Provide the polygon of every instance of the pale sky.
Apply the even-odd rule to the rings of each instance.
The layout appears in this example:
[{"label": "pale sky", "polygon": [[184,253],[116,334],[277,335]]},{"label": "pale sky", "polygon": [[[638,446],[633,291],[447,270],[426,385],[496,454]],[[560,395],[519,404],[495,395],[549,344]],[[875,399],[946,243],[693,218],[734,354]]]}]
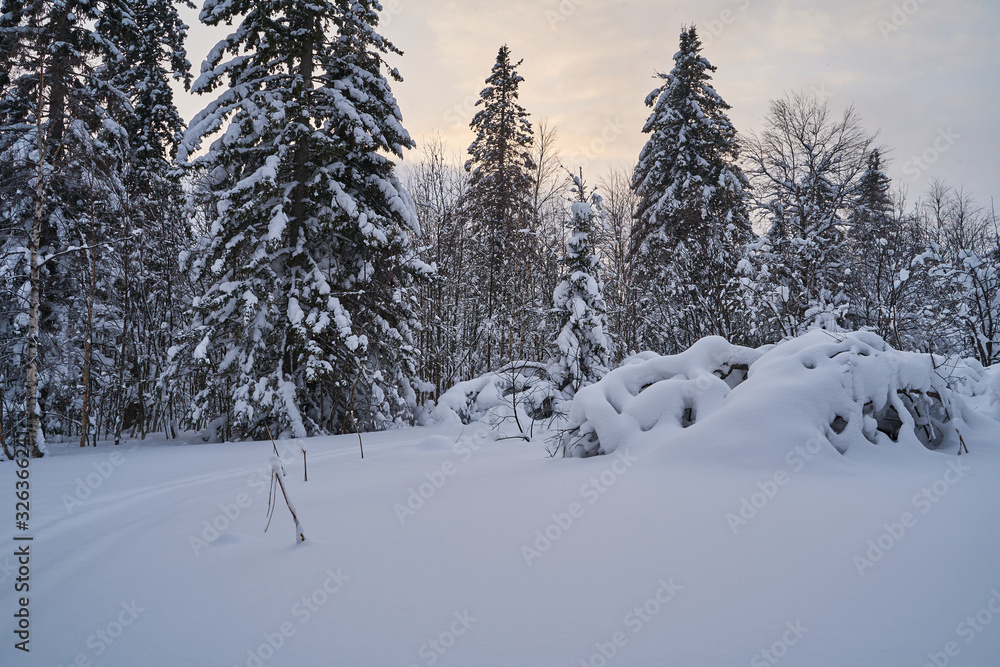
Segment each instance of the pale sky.
[{"label": "pale sky", "polygon": [[[522,62],[521,102],[535,124],[543,118],[558,125],[560,147],[566,167],[584,166],[591,183],[610,166],[633,164],[646,137],[640,131],[648,112],[643,99],[657,84],[654,73],[671,70],[681,25],[696,24],[704,44],[703,55],[718,68],[712,83],[732,108],[729,116],[741,133],[759,128],[769,100],[792,90],[811,90],[828,99],[833,112],[852,104],[890,152],[889,175],[908,188],[911,199],[922,193],[931,177],[938,176],[953,185],[962,185],[987,207],[994,196],[1000,209],[1000,74],[1000,2],[989,0],[385,0],[380,32],[405,52],[391,61],[405,79],[393,86],[407,128],[418,144],[406,160],[419,159],[419,142],[440,132],[453,153],[463,158],[472,137],[469,127],[474,102],[504,42]],[[195,10],[182,14],[193,29],[187,48],[195,70],[222,33],[198,25]],[[183,95],[179,102],[183,116],[189,120],[208,100]]]}]

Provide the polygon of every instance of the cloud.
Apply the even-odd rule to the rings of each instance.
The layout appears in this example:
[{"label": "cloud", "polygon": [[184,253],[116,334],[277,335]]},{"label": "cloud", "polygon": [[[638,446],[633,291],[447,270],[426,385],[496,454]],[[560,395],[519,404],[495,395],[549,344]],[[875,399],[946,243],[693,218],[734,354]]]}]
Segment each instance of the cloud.
[{"label": "cloud", "polygon": [[[544,117],[558,123],[563,154],[570,158],[608,134],[608,124],[621,125],[621,132],[605,144],[595,165],[633,163],[645,139],[640,130],[648,112],[642,100],[657,84],[652,75],[671,69],[681,26],[696,23],[706,45],[704,53],[718,69],[713,84],[733,107],[730,116],[742,132],[758,128],[770,99],[797,89],[826,91],[835,110],[854,104],[872,131],[882,129],[882,139],[904,157],[920,152],[943,124],[961,125],[963,138],[934,166],[938,175],[987,196],[996,192],[1000,135],[993,124],[1000,102],[995,73],[1000,65],[1000,5],[963,0],[700,0],[458,0],[383,0],[387,19],[381,31],[405,51],[405,57],[392,59],[406,80],[393,86],[408,129],[416,139],[440,133],[454,152],[463,152],[473,138],[468,128],[475,100],[502,44],[509,44],[516,58],[523,58],[521,101],[536,123]],[[196,65],[222,32],[211,38],[199,27],[188,48]],[[190,118],[206,101],[182,96],[185,116]],[[886,35],[882,21],[889,21],[894,29]]]}]

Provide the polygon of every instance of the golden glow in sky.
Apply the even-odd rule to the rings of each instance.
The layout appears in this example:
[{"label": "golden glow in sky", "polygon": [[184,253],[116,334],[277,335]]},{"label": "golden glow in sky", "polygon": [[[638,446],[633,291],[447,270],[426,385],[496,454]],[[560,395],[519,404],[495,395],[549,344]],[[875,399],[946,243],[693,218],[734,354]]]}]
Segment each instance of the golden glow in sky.
[{"label": "golden glow in sky", "polygon": [[[1000,3],[986,0],[590,0],[384,0],[380,31],[406,53],[391,60],[405,80],[393,86],[408,130],[418,143],[439,132],[453,153],[462,158],[472,137],[468,127],[475,100],[503,42],[522,63],[521,102],[536,123],[544,118],[558,125],[559,144],[566,167],[583,166],[596,178],[610,165],[631,165],[645,140],[640,130],[648,112],[642,101],[656,85],[655,71],[670,71],[682,24],[696,24],[704,45],[703,55],[718,68],[713,81],[718,92],[733,108],[729,115],[741,133],[757,129],[771,99],[801,88],[826,98],[835,112],[853,104],[890,152],[889,174],[915,197],[934,175],[966,188],[988,205],[991,194],[999,196],[997,158],[1000,153]],[[196,11],[184,13],[192,29],[188,55],[196,71],[208,50],[225,32],[198,26]],[[186,94],[180,101],[183,116],[190,119],[206,102]],[[419,158],[419,148],[407,158]]]}]

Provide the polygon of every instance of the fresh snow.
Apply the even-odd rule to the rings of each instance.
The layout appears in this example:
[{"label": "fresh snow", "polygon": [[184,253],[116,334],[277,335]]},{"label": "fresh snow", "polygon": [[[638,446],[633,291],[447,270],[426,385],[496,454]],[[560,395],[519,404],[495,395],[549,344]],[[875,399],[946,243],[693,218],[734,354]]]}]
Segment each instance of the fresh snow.
[{"label": "fresh snow", "polygon": [[[984,369],[976,362],[894,350],[875,334],[864,332],[836,334],[817,329],[787,342],[755,349],[732,345],[720,337],[705,337],[683,353],[666,357],[643,352],[606,376],[601,382],[580,390],[573,402],[565,439],[572,455],[606,454],[630,443],[666,438],[719,452],[730,450],[752,461],[783,453],[786,442],[820,440],[823,448],[843,452],[850,447],[891,446],[932,449],[957,455],[970,428],[988,431],[1000,426],[1000,376],[995,369]],[[719,422],[752,425],[760,444],[750,446],[742,439],[718,437]]]},{"label": "fresh snow", "polygon": [[[10,615],[0,664],[293,666],[450,665],[772,665],[920,666],[947,656],[949,666],[1000,664],[1000,456],[997,423],[986,418],[965,433],[968,455],[856,438],[845,451],[800,437],[811,416],[798,415],[790,398],[797,375],[789,375],[789,393],[774,395],[768,411],[755,413],[737,386],[714,416],[686,430],[649,431],[630,438],[612,454],[587,458],[548,458],[543,441],[503,440],[482,425],[417,428],[364,435],[364,460],[355,435],[308,439],[308,482],[303,482],[301,441],[279,441],[287,489],[304,528],[305,543],[297,544],[292,518],[278,489],[273,519],[264,533],[273,451],[271,442],[179,445],[150,442],[82,449],[69,444],[49,444],[51,456],[31,463],[33,527],[31,589],[32,635],[30,660],[13,649]],[[12,548],[0,555],[0,608],[14,609]],[[686,363],[693,369],[721,359],[722,344],[710,341]],[[590,389],[652,363],[638,358]],[[14,465],[0,466],[0,484],[12,489]],[[13,502],[6,504],[5,531],[13,524]]]}]

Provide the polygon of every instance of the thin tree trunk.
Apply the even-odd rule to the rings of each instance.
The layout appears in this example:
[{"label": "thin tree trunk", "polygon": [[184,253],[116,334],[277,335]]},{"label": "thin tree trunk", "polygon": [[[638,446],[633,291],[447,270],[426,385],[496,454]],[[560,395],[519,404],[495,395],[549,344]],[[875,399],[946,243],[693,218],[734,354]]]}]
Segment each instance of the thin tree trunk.
[{"label": "thin tree trunk", "polygon": [[40,296],[41,278],[40,274],[39,253],[41,233],[44,211],[43,201],[44,193],[44,142],[41,117],[42,87],[40,82],[39,89],[39,108],[36,113],[37,151],[37,174],[36,197],[29,248],[30,256],[30,271],[29,322],[25,382],[27,431],[25,444],[31,456],[37,458],[42,456],[38,443],[38,436],[41,429],[39,409],[37,399],[38,377],[38,347]]},{"label": "thin tree trunk", "polygon": [[[89,269],[90,273],[90,283],[88,287],[87,304],[86,337],[85,335],[82,381],[83,387],[81,421],[80,447],[86,447],[90,430],[89,420],[90,416],[91,392],[90,385],[93,327],[93,311],[96,288],[96,256],[92,256]],[[90,251],[96,254],[96,247]]]}]

